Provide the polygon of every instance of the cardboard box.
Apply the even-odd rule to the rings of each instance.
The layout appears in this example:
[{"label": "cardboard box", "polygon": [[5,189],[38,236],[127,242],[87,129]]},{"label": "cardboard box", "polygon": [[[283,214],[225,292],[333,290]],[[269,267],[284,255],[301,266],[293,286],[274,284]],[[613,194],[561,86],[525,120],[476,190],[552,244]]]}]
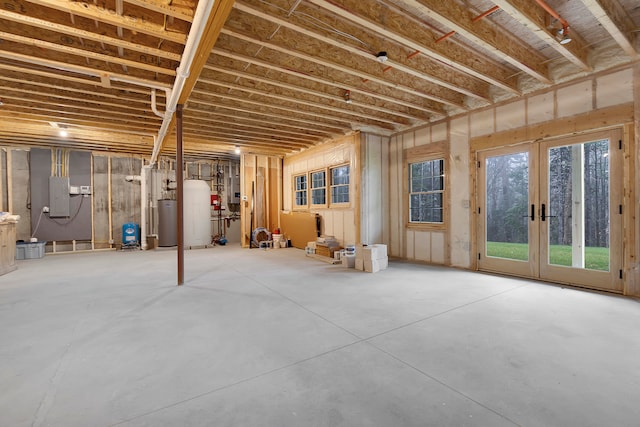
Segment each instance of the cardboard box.
[{"label": "cardboard box", "polygon": [[354,264],[356,270],[364,271],[364,260],[356,258]]},{"label": "cardboard box", "polygon": [[355,249],[356,259],[364,260],[364,248],[367,246],[361,243],[360,243],[355,245]]},{"label": "cardboard box", "polygon": [[385,270],[388,266],[388,258],[382,258],[384,259],[369,260],[365,260],[363,261],[364,265],[364,271],[372,273],[378,272],[382,270]]},{"label": "cardboard box", "polygon": [[363,259],[366,261],[379,260],[387,258],[387,246],[383,244],[376,244],[374,245],[370,245],[363,248]]}]

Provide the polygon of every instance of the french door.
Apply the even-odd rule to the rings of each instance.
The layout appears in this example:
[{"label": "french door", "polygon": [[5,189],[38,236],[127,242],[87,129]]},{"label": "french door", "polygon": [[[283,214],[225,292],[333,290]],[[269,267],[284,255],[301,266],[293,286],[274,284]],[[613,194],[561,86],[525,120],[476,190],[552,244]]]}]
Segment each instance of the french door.
[{"label": "french door", "polygon": [[478,269],[618,292],[622,292],[622,151],[619,146],[621,136],[619,130],[537,143],[531,143],[478,152]]}]

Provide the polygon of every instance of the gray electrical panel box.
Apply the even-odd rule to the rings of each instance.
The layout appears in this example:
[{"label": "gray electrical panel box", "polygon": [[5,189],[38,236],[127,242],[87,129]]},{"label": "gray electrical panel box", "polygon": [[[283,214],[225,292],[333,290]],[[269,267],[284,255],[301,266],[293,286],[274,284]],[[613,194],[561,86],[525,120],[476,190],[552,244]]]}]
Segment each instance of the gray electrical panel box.
[{"label": "gray electrical panel box", "polygon": [[59,177],[51,176],[49,179],[49,217],[70,217],[70,184],[69,177]]}]

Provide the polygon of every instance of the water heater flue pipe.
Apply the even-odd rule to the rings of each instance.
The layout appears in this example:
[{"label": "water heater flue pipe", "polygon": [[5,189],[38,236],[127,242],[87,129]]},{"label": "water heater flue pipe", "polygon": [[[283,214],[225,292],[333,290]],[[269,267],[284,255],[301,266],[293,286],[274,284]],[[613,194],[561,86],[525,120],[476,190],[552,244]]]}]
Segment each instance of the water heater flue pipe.
[{"label": "water heater flue pipe", "polygon": [[176,70],[176,78],[170,95],[167,100],[163,121],[154,144],[152,155],[150,161],[151,166],[156,163],[162,143],[166,135],[178,102],[188,76],[199,44],[206,29],[206,25],[214,4],[215,0],[200,0],[198,4],[184,50],[182,56],[180,64]]}]

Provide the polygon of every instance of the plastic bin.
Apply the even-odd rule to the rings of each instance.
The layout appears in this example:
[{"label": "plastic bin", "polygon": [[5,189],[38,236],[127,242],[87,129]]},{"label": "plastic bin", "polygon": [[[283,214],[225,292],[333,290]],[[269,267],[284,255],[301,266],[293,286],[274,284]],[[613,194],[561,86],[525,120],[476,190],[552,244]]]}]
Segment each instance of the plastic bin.
[{"label": "plastic bin", "polygon": [[16,260],[34,259],[38,259],[44,257],[45,252],[45,248],[46,242],[17,242],[16,245]]}]

